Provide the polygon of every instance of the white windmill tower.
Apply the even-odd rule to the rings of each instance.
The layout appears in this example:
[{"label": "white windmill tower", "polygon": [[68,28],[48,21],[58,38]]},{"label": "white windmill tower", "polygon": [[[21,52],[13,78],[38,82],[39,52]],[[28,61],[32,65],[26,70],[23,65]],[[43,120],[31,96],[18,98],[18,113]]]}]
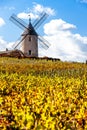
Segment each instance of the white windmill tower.
[{"label": "white windmill tower", "polygon": [[22,20],[15,15],[13,14],[10,18],[11,21],[15,23],[17,24],[15,25],[17,25],[24,30],[23,35],[22,33],[20,41],[14,44],[14,49],[18,49],[17,48],[21,43],[21,50],[24,54],[25,55],[29,57],[38,57],[38,44],[39,42],[41,46],[45,49],[47,49],[49,46],[50,45],[44,38],[37,34],[36,30],[47,17],[48,15],[48,14],[44,12],[42,13],[41,13],[40,17],[35,20],[32,26],[31,19],[29,16],[29,24],[27,24]]}]

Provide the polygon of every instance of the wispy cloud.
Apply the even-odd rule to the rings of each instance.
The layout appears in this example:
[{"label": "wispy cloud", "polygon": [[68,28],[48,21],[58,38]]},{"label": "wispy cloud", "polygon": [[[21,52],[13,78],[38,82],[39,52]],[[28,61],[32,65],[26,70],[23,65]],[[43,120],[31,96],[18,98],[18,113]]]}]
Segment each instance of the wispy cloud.
[{"label": "wispy cloud", "polygon": [[0,7],[1,10],[7,10],[12,11],[10,10],[15,10],[15,7],[13,6],[3,6],[5,7]]},{"label": "wispy cloud", "polygon": [[34,2],[33,10],[31,10],[37,13],[39,12],[39,13],[44,11],[48,13],[50,15],[54,15],[55,13],[54,9],[53,9],[49,7],[45,7],[42,5],[38,4]]},{"label": "wispy cloud", "polygon": [[4,22],[3,18],[0,17],[0,27],[4,25],[5,25],[5,20]]},{"label": "wispy cloud", "polygon": [[80,0],[81,3],[87,3],[87,0]]},{"label": "wispy cloud", "polygon": [[39,4],[35,3],[33,3],[33,8],[31,9],[28,8],[26,13],[26,10],[25,12],[21,12],[17,15],[19,18],[28,19],[29,18],[29,14],[33,20],[34,19],[38,18],[40,13],[44,11],[50,15],[54,15],[55,13],[54,9],[52,9],[49,7],[45,7]]},{"label": "wispy cloud", "polygon": [[13,6],[7,8],[10,10],[15,10],[15,7]]}]

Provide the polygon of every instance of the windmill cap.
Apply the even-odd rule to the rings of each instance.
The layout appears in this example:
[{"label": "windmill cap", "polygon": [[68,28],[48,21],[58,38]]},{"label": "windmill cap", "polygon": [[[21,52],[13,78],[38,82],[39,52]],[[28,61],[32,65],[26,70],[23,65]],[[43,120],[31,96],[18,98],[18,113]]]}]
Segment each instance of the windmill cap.
[{"label": "windmill cap", "polygon": [[33,35],[38,36],[38,35],[35,30],[30,21],[29,24],[29,25],[27,29],[25,29],[24,33],[21,35],[23,36],[27,34],[29,35]]}]

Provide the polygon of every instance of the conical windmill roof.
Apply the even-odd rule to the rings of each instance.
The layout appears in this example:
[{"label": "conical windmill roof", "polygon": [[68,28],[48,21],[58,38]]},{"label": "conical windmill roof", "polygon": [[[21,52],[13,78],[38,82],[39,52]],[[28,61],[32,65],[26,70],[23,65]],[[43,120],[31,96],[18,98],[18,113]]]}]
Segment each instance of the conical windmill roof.
[{"label": "conical windmill roof", "polygon": [[29,35],[33,35],[38,36],[38,35],[35,30],[31,23],[32,22],[29,22],[28,29],[25,29],[25,30],[22,35],[23,36],[27,34]]}]

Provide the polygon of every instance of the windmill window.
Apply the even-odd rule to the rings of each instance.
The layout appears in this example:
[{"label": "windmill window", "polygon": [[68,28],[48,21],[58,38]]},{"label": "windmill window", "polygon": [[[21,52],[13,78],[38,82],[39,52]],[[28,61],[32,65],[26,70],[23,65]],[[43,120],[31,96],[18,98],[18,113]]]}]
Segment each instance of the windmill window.
[{"label": "windmill window", "polygon": [[31,41],[31,37],[29,37],[29,41]]},{"label": "windmill window", "polygon": [[31,50],[29,50],[29,55],[31,55]]}]

